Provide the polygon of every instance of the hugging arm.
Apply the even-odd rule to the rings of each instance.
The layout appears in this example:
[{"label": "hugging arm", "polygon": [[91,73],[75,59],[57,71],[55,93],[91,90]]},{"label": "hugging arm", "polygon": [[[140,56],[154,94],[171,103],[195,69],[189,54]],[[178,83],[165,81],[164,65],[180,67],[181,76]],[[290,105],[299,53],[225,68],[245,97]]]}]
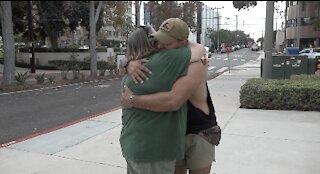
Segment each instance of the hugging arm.
[{"label": "hugging arm", "polygon": [[192,95],[199,85],[202,79],[201,77],[207,74],[206,67],[199,61],[196,62],[192,63],[189,66],[187,75],[179,78],[174,84],[171,91],[165,92],[159,92],[154,94],[142,95],[133,95],[130,89],[126,87],[124,92],[122,95],[121,101],[122,107],[132,107],[149,110],[157,112],[174,111],[179,109]]},{"label": "hugging arm", "polygon": [[129,60],[123,60],[125,61],[121,62],[120,71],[120,75],[124,75],[127,73],[129,74],[132,79],[135,83],[141,83],[146,80],[148,80],[147,74],[149,74],[152,72],[142,64],[148,62],[148,60],[144,58],[144,59],[133,60],[127,61]]}]

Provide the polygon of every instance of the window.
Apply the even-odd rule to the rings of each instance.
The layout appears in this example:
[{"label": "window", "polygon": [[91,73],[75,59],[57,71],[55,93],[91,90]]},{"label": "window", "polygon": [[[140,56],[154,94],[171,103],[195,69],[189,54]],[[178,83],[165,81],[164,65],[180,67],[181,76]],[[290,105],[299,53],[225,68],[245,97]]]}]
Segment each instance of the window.
[{"label": "window", "polygon": [[320,53],[320,49],[313,49],[313,53],[314,52]]},{"label": "window", "polygon": [[107,36],[111,37],[112,36],[112,32],[111,31],[107,31]]}]

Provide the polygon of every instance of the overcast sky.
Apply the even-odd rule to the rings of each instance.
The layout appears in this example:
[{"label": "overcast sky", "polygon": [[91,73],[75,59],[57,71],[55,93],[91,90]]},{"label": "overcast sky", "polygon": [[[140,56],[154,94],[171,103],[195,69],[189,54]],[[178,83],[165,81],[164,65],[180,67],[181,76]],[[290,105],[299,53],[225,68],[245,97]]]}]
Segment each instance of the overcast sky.
[{"label": "overcast sky", "polygon": [[[249,10],[238,10],[233,7],[233,1],[200,1],[212,8],[219,8],[220,18],[220,28],[223,29],[232,30],[230,31],[236,30],[236,15],[238,15],[238,30],[242,30],[245,34],[249,34],[253,38],[256,40],[264,35],[265,27],[266,5],[266,1],[257,1],[257,6],[253,7],[255,8],[250,7]],[[277,15],[277,21],[274,17],[274,30],[281,29],[281,23],[284,22],[284,13],[282,13],[282,19],[280,18],[280,14],[275,11],[274,14]],[[285,8],[285,2],[279,2],[275,3],[275,7],[279,6],[280,11],[284,12]],[[143,9],[141,6],[141,12],[140,23],[143,24]],[[149,2],[147,1],[141,1],[144,2]],[[134,14],[134,9],[133,12]]]},{"label": "overcast sky", "polygon": [[[238,30],[243,30],[246,34],[250,34],[250,36],[256,40],[264,35],[265,27],[266,5],[266,1],[257,1],[257,6],[253,8],[249,8],[249,10],[238,10],[233,7],[233,1],[201,1],[206,5],[213,8],[219,8],[220,18],[221,29],[236,30],[236,15],[238,15]],[[282,12],[282,19],[280,19],[280,15],[281,14],[277,13],[278,19],[274,18],[274,30],[279,29],[281,29],[281,23],[285,20]],[[280,6],[280,8],[284,13],[285,6],[285,2],[279,2],[275,3],[275,7]],[[274,13],[276,17],[276,10]]]}]

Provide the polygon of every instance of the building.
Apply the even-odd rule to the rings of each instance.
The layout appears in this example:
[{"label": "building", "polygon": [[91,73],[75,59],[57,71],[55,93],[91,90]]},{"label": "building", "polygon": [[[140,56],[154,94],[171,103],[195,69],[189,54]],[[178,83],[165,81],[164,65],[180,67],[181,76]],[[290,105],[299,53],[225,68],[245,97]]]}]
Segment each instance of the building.
[{"label": "building", "polygon": [[[287,17],[285,35],[286,33],[286,45],[289,47],[298,47],[301,49],[309,47],[320,47],[320,28],[319,24],[320,16],[320,5],[319,1],[287,1]],[[316,26],[315,21],[318,21],[318,26]]]},{"label": "building", "polygon": [[202,44],[210,48],[211,48],[212,44],[211,40],[209,37],[210,32],[213,31],[217,31],[218,29],[218,17],[219,15],[217,10],[206,5],[204,3],[202,7],[201,20],[201,33],[200,40],[201,44]]}]

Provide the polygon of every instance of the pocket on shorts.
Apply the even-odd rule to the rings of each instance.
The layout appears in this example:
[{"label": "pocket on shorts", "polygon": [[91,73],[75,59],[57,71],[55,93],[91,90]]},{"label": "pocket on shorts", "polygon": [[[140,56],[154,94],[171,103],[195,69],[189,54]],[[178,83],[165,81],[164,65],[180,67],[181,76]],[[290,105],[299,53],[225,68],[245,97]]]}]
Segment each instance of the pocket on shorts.
[{"label": "pocket on shorts", "polygon": [[218,146],[221,139],[221,128],[217,125],[212,127],[199,132],[198,135],[200,135],[202,137],[211,144],[217,146]]}]

